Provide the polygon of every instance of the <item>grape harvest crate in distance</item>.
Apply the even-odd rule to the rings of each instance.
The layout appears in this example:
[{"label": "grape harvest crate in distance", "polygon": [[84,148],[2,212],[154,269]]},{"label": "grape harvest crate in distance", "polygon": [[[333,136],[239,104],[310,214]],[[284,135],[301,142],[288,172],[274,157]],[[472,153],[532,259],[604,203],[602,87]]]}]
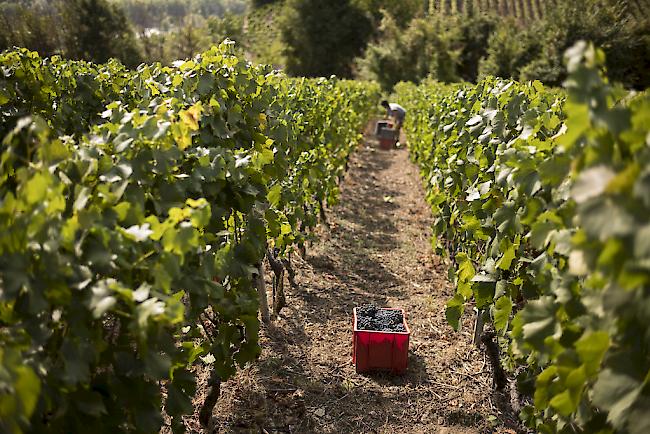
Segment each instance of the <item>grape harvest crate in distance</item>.
[{"label": "grape harvest crate in distance", "polygon": [[394,127],[393,123],[389,120],[377,120],[375,128],[375,134],[381,149],[386,150],[393,149],[399,139],[398,134]]}]

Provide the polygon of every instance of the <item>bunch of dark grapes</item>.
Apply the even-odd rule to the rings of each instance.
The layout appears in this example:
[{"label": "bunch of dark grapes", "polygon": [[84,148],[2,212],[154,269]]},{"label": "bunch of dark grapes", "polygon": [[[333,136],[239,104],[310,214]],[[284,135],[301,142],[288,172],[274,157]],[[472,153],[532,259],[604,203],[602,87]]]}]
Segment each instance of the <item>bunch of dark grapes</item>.
[{"label": "bunch of dark grapes", "polygon": [[373,318],[374,318],[377,313],[377,312],[381,309],[376,306],[372,305],[366,305],[357,308],[357,312],[358,316]]},{"label": "bunch of dark grapes", "polygon": [[390,332],[406,332],[405,328],[403,324],[403,316],[401,311],[397,310],[382,309],[373,305],[368,305],[357,308],[357,329],[362,330],[366,330]]},{"label": "bunch of dark grapes", "polygon": [[366,317],[359,317],[358,315],[357,320],[357,328],[361,330],[374,330],[375,324],[374,326],[374,321],[372,318]]}]

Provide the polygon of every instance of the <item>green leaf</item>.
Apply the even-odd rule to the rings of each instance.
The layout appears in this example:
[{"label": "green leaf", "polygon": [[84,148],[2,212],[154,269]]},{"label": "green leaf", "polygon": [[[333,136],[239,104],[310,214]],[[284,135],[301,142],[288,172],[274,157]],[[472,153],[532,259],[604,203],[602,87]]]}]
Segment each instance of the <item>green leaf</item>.
[{"label": "green leaf", "polygon": [[602,194],[606,190],[608,183],[616,176],[613,170],[606,166],[597,166],[586,170],[581,173],[573,187],[571,193],[574,200],[578,203],[582,203],[592,198]]},{"label": "green leaf", "polygon": [[182,226],[178,228],[170,228],[165,231],[162,241],[165,251],[172,252],[183,256],[185,253],[198,246],[199,242],[199,234],[196,229],[190,226]]},{"label": "green leaf", "polygon": [[[154,378],[169,378],[172,364],[169,356],[165,354],[153,353],[149,352],[144,355],[144,360],[145,374]],[[140,327],[145,327],[147,320],[142,318],[141,318],[143,310],[148,310],[147,316],[152,315],[157,315],[160,313],[151,313],[152,306],[156,305],[155,300],[153,303],[141,304],[142,310],[138,310],[139,319],[138,320]]]},{"label": "green leaf", "polygon": [[6,89],[0,89],[0,105],[4,105],[11,100],[8,94],[5,90]]},{"label": "green leaf", "polygon": [[76,406],[81,412],[94,417],[100,417],[100,416],[108,413],[101,394],[91,391],[79,391],[73,395]]},{"label": "green leaf", "polygon": [[602,360],[610,345],[610,340],[608,334],[603,331],[585,333],[575,344],[575,348],[584,364],[589,375],[593,375],[598,372]]},{"label": "green leaf", "polygon": [[132,205],[128,202],[121,202],[115,206],[114,205],[113,210],[117,213],[119,222],[120,221],[124,221],[125,220]]},{"label": "green leaf", "polygon": [[466,253],[461,252],[456,255],[456,261],[458,264],[458,277],[459,281],[464,282],[470,281],[474,276],[476,272],[471,261],[468,257]]},{"label": "green leaf", "polygon": [[281,235],[287,235],[292,233],[292,228],[290,224],[286,223],[282,223],[280,228],[281,232]]},{"label": "green leaf", "polygon": [[502,296],[495,302],[494,309],[494,326],[496,330],[501,331],[506,331],[508,323],[512,309],[512,302],[510,298],[506,296]]},{"label": "green leaf", "polygon": [[624,373],[616,372],[610,369],[604,369],[598,376],[598,378],[593,388],[593,400],[594,404],[608,411],[608,419],[615,428],[622,429],[625,425],[626,420],[628,413],[641,393],[643,385],[631,377]]},{"label": "green leaf", "polygon": [[553,231],[557,229],[557,224],[550,221],[545,221],[543,222],[538,222],[534,223],[530,232],[530,239],[531,245],[537,249],[544,249],[548,244]]},{"label": "green leaf", "polygon": [[636,231],[636,225],[634,220],[626,210],[618,204],[610,200],[604,200],[586,204],[580,209],[579,218],[580,222],[588,234],[595,237],[601,241],[605,241],[611,237],[627,235]]},{"label": "green leaf", "polygon": [[[203,200],[194,202],[193,201],[194,205],[190,205],[194,208],[191,211],[190,219],[192,226],[198,229],[202,229],[208,225],[212,216],[211,208],[207,201]],[[190,204],[191,199],[187,201],[189,205]]]},{"label": "green leaf", "polygon": [[549,404],[562,415],[566,417],[575,411],[577,407],[577,403],[573,402],[569,391],[566,390],[556,395],[550,400]]},{"label": "green leaf", "polygon": [[507,270],[510,269],[512,262],[516,256],[515,251],[515,247],[512,243],[508,242],[508,246],[501,257],[497,262],[497,267],[503,270]]},{"label": "green leaf", "polygon": [[557,374],[557,366],[551,365],[543,370],[536,378],[536,387],[534,395],[534,402],[536,407],[541,410],[545,409],[549,404],[550,397],[549,396],[549,385],[551,381],[555,379]]},{"label": "green leaf", "polygon": [[62,380],[70,385],[82,384],[87,382],[90,378],[90,364],[92,354],[88,352],[88,346],[70,339],[66,339],[61,347],[61,353],[64,363],[64,369],[62,373]]},{"label": "green leaf", "polygon": [[468,299],[472,296],[473,292],[472,291],[472,286],[471,282],[459,282],[456,289],[457,293],[461,295],[464,299]]},{"label": "green leaf", "polygon": [[28,204],[35,204],[41,202],[45,200],[50,182],[50,178],[42,173],[36,173],[24,186],[24,193]]},{"label": "green leaf", "polygon": [[640,168],[637,162],[632,162],[622,171],[617,174],[608,184],[606,190],[609,193],[622,194],[631,192],[638,177],[640,170]]},{"label": "green leaf", "polygon": [[41,382],[32,368],[24,362],[23,356],[17,351],[9,347],[0,347],[0,427],[6,427],[16,432],[21,432],[20,426],[32,416],[39,398],[41,390]]},{"label": "green leaf", "polygon": [[481,282],[476,283],[472,283],[473,293],[477,308],[484,308],[488,306],[492,303],[495,293],[496,282],[489,283]]},{"label": "green leaf", "polygon": [[184,393],[183,390],[174,384],[171,384],[168,390],[168,396],[165,408],[166,408],[170,415],[174,415],[189,414],[192,412],[193,408],[191,397]]},{"label": "green leaf", "polygon": [[198,102],[187,110],[183,110],[179,113],[181,121],[192,131],[197,131],[199,128],[199,121],[203,112],[202,102]]},{"label": "green leaf", "polygon": [[547,337],[556,334],[557,325],[555,315],[557,308],[552,297],[546,296],[536,300],[530,301],[517,315],[521,320],[522,327],[521,334],[526,342],[534,348],[540,350],[544,349],[544,341]]},{"label": "green leaf", "polygon": [[464,304],[465,300],[461,295],[457,294],[452,299],[447,302],[447,306],[445,312],[446,318],[448,323],[457,331],[460,329],[460,319],[464,311]]},{"label": "green leaf", "polygon": [[565,111],[571,114],[566,123],[567,128],[565,133],[558,138],[558,143],[568,149],[572,148],[576,142],[580,138],[588,132],[591,126],[591,123],[589,117],[589,110],[586,105],[578,104],[568,101],[566,104]]},{"label": "green leaf", "polygon": [[281,198],[282,189],[281,185],[277,184],[272,187],[269,190],[267,194],[267,199],[269,202],[271,206],[276,207],[279,205]]},{"label": "green leaf", "polygon": [[60,140],[54,140],[44,144],[41,150],[42,158],[47,161],[52,163],[60,161],[70,157],[70,153]]}]

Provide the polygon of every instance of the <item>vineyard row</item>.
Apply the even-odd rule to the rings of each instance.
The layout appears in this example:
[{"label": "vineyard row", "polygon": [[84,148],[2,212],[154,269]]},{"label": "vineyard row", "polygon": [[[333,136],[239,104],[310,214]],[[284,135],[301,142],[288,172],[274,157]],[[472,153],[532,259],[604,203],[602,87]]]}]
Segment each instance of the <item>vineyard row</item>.
[{"label": "vineyard row", "polygon": [[[183,432],[181,416],[192,413],[197,371],[211,369],[210,386],[216,386],[258,355],[258,307],[266,319],[262,264],[265,255],[277,276],[290,268],[291,251],[303,249],[326,205],[337,200],[339,180],[344,174],[348,157],[358,142],[365,118],[380,96],[375,84],[327,79],[290,79],[266,66],[254,66],[234,56],[229,42],[171,67],[144,65],[132,71],[113,61],[103,65],[43,58],[24,49],[0,54],[0,368],[0,432],[34,432],[158,432],[166,414],[173,430]],[[281,287],[275,287],[274,310],[282,308]],[[214,401],[203,406],[209,417]]]},{"label": "vineyard row", "polygon": [[468,308],[476,309],[478,326],[484,321],[496,332],[503,349],[503,365],[515,377],[523,406],[520,416],[534,432],[619,432],[642,433],[650,431],[650,327],[648,321],[650,294],[650,94],[633,95],[607,82],[602,73],[604,54],[583,42],[568,50],[566,58],[569,75],[565,92],[547,89],[538,82],[522,83],[488,77],[476,85],[400,84],[395,91],[410,113],[406,125],[412,158],[419,164],[435,219],[434,226],[439,251],[451,255],[456,294],[447,304],[447,319],[456,329]]},{"label": "vineyard row", "polygon": [[[429,5],[430,9],[444,15],[453,15],[457,14],[466,15],[470,15],[476,13],[490,13],[505,17],[510,16],[523,23],[533,23],[543,18],[548,12],[552,8],[556,7],[560,2],[565,0],[429,0]],[[642,0],[631,0],[626,3],[627,10],[634,17],[646,17],[650,12],[650,4]]]}]

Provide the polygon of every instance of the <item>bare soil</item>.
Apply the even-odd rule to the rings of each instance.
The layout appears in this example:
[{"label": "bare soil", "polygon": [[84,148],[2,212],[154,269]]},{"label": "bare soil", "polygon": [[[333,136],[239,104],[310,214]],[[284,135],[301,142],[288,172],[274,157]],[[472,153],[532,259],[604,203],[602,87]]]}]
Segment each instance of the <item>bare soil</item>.
[{"label": "bare soil", "polygon": [[[513,432],[512,414],[502,413],[504,397],[494,392],[489,362],[483,352],[472,344],[472,318],[466,315],[461,332],[454,332],[444,318],[445,303],[454,292],[447,278],[447,265],[433,253],[430,243],[432,218],[416,167],[409,161],[406,149],[381,151],[367,141],[351,159],[349,171],[341,187],[340,205],[328,210],[329,227],[319,227],[319,241],[308,248],[306,259],[293,256],[299,288],[293,289],[285,283],[288,305],[271,326],[261,329],[262,354],[258,361],[243,369],[232,379],[222,384],[222,392],[211,422],[210,433],[436,433]],[[357,374],[351,361],[352,307],[370,303],[380,306],[405,308],[411,333],[408,371],[402,376],[380,373],[368,375]],[[201,432],[198,420],[194,417],[186,420],[188,431]],[[196,405],[200,406],[202,393],[199,389]]]}]

